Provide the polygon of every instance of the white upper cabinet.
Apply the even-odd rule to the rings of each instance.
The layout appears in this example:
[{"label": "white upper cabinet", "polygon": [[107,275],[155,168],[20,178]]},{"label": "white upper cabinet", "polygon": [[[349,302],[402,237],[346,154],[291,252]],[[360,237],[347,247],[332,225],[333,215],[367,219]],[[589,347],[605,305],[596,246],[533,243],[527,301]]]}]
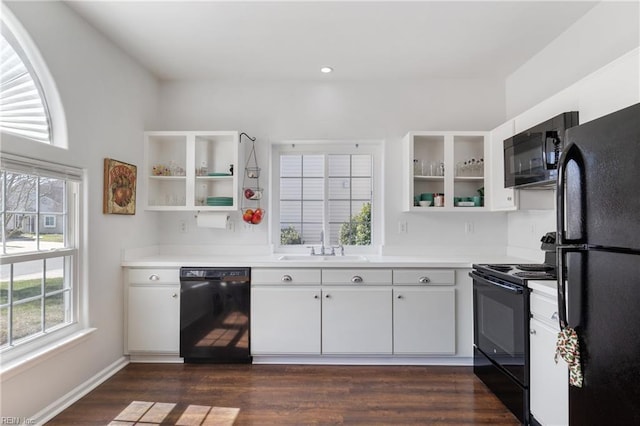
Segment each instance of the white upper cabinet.
[{"label": "white upper cabinet", "polygon": [[490,154],[488,157],[488,163],[489,177],[487,191],[487,196],[490,201],[489,206],[492,211],[499,211],[514,210],[517,208],[515,191],[511,188],[505,188],[504,183],[504,151],[503,144],[504,140],[514,135],[515,131],[514,121],[511,120],[494,129],[489,134]]},{"label": "white upper cabinet", "polygon": [[[487,169],[487,158],[489,153],[488,132],[408,132],[403,141],[403,210],[415,212],[458,211],[483,211],[487,210],[484,194]],[[437,196],[443,196],[440,201]]]},{"label": "white upper cabinet", "polygon": [[244,172],[241,168],[238,131],[209,131],[201,132],[155,131],[145,133],[145,158],[143,171],[141,175],[146,183],[146,210],[216,210],[229,211],[238,209],[238,175]]}]

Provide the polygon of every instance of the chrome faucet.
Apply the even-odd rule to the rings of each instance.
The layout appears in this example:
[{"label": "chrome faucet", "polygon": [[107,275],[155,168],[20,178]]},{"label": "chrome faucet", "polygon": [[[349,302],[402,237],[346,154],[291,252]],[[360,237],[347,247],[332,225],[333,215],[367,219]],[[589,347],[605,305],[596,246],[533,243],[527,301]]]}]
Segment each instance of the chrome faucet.
[{"label": "chrome faucet", "polygon": [[310,249],[310,256],[337,256],[336,249],[340,249],[340,256],[345,256],[344,250],[344,246],[340,244],[337,246],[330,246],[330,252],[325,245],[324,235],[324,231],[321,231],[320,236],[320,245],[318,253],[315,246],[305,246]]},{"label": "chrome faucet", "polygon": [[321,255],[325,255],[325,250],[324,235],[324,231],[321,231],[320,236],[321,243],[320,252]]},{"label": "chrome faucet", "polygon": [[318,255],[322,255],[322,256],[326,254],[325,252],[324,235],[324,231],[321,231],[320,236],[320,243],[319,252],[317,253],[314,246],[307,246],[307,248],[310,248],[310,255],[313,256]]}]

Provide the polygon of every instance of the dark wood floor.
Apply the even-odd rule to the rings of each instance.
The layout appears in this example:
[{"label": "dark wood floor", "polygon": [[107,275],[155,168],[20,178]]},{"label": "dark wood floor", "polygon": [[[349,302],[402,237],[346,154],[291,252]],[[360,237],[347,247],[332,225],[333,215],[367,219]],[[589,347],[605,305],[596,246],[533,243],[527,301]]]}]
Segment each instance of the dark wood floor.
[{"label": "dark wood floor", "polygon": [[174,425],[187,406],[191,404],[224,407],[233,407],[241,409],[234,425],[376,424],[434,425],[441,424],[468,425],[478,424],[501,425],[518,425],[518,421],[467,367],[411,366],[315,366],[168,364],[130,364],[106,382],[50,421],[48,425],[107,425],[133,401],[176,403],[175,407],[162,423]]}]

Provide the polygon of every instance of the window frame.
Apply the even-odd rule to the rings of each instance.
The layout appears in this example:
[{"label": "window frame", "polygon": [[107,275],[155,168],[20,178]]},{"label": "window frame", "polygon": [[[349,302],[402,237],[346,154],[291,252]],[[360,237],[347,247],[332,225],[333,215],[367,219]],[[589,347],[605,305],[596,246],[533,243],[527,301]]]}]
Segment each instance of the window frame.
[{"label": "window frame", "polygon": [[[306,254],[310,252],[309,245],[316,247],[320,244],[280,245],[280,154],[327,155],[332,154],[369,154],[372,158],[372,171],[371,176],[372,186],[371,209],[371,244],[366,246],[360,245],[345,246],[345,250],[351,254],[379,254],[384,243],[383,226],[383,205],[384,201],[382,184],[384,180],[383,156],[385,145],[385,140],[337,140],[316,139],[312,140],[291,140],[275,141],[270,144],[270,165],[269,186],[270,190],[269,205],[269,240],[274,253],[295,253]],[[323,217],[323,231],[327,236],[328,217]],[[328,201],[328,193],[325,191],[324,198],[325,208]],[[324,245],[329,246],[328,240]]]},{"label": "window frame", "polygon": [[[0,131],[4,144],[19,149],[26,144],[34,144],[40,146],[50,146],[55,148],[68,149],[67,126],[65,113],[60,95],[56,84],[48,67],[39,50],[29,34],[11,11],[4,3],[0,3],[0,23],[9,34],[13,42],[12,46],[31,74],[40,94],[48,118],[49,128],[49,142],[44,142],[24,136],[4,131]],[[13,149],[12,152],[23,152]]]},{"label": "window frame", "polygon": [[[46,325],[37,333],[21,339],[15,345],[8,345],[0,349],[0,359],[3,371],[15,363],[27,359],[36,351],[58,344],[75,333],[86,329],[87,317],[83,304],[84,284],[81,278],[82,250],[81,250],[83,214],[82,199],[86,178],[86,171],[73,167],[32,159],[11,154],[2,153],[0,161],[0,170],[14,173],[65,180],[66,192],[64,211],[64,247],[51,250],[44,250],[37,246],[35,251],[6,254],[0,249],[0,266],[9,265],[9,270],[12,278],[13,273],[11,265],[35,261],[43,261],[43,266],[39,271],[46,280],[46,259],[62,258],[65,278],[63,290],[69,289],[69,300],[67,308],[69,309],[69,321],[48,329]],[[3,193],[3,203],[0,207],[0,211],[4,211],[6,199],[4,183],[1,189]],[[45,302],[47,295],[65,292],[53,291],[49,293],[43,292],[39,295]],[[47,215],[47,212],[41,212],[36,217]],[[5,235],[2,231],[3,248]]]}]

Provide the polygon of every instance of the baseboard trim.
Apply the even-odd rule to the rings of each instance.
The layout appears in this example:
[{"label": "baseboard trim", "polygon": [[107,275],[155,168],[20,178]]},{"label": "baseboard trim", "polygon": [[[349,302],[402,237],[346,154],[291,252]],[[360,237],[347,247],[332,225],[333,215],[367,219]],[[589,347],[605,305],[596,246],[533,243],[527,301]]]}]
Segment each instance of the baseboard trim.
[{"label": "baseboard trim", "polygon": [[431,366],[473,366],[473,357],[413,357],[409,356],[405,357],[363,356],[329,356],[325,355],[311,356],[294,356],[272,355],[253,355],[253,364],[293,364],[316,365],[404,365]]},{"label": "baseboard trim", "polygon": [[141,354],[130,354],[130,362],[133,363],[184,363],[183,358],[176,354],[170,355]]},{"label": "baseboard trim", "polygon": [[129,363],[129,359],[123,356],[107,367],[99,372],[95,375],[45,408],[30,418],[38,425],[41,425],[47,422],[94,389],[123,368]]}]

